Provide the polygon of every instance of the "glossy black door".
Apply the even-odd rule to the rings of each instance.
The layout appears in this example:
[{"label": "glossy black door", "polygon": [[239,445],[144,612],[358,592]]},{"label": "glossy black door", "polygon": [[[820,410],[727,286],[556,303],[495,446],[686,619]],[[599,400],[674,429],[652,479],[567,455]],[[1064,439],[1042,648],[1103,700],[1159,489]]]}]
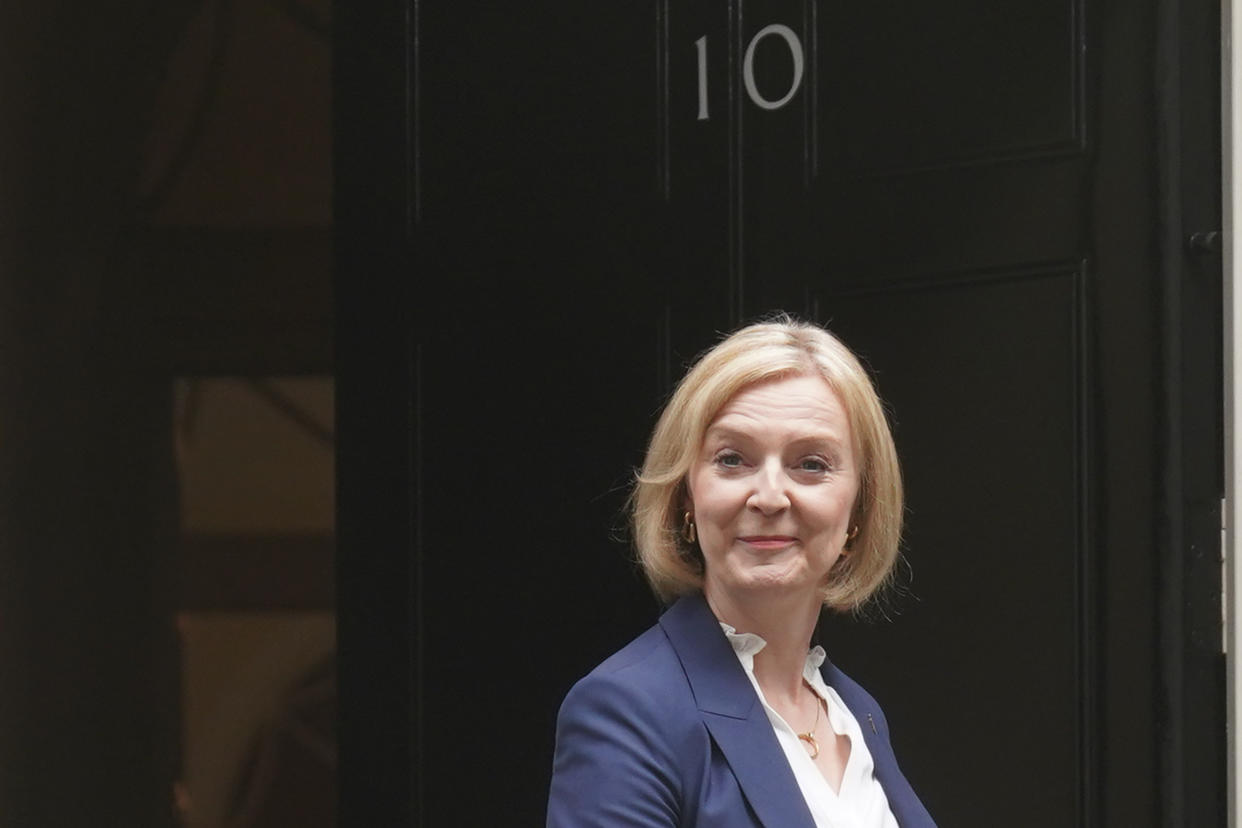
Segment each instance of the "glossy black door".
[{"label": "glossy black door", "polygon": [[[551,2],[484,8],[422,2],[340,11],[338,106],[338,287],[342,813],[349,823],[536,824],[542,819],[557,704],[571,682],[653,620],[658,610],[629,560],[621,515],[628,482],[661,399],[687,359],[738,322],[779,307],[824,321],[866,357],[891,408],[909,485],[908,563],[886,616],[827,620],[821,632],[830,655],[885,703],[906,772],[942,825],[1208,825],[1221,819],[1219,687],[1212,616],[1216,576],[1184,551],[1219,483],[1213,453],[1220,417],[1188,426],[1172,414],[1219,377],[1211,335],[1188,336],[1179,285],[1190,268],[1204,284],[1186,299],[1207,328],[1219,312],[1212,258],[1185,259],[1179,204],[1215,203],[1213,170],[1182,175],[1181,154],[1212,129],[1215,97],[1152,95],[1153,78],[1212,56],[1169,47],[1168,17],[1188,27],[1211,11],[1144,3],[1119,9],[1078,0],[1005,6],[965,0],[919,9],[811,0],[711,3],[659,0],[572,12]],[[1171,142],[1166,119],[1181,120],[1192,97],[1201,108]]]}]

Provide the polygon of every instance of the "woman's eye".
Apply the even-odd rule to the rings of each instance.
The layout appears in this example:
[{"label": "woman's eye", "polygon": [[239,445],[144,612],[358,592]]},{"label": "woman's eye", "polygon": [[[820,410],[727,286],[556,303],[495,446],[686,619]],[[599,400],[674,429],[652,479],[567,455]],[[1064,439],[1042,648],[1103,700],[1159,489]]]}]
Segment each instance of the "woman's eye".
[{"label": "woman's eye", "polygon": [[742,460],[741,456],[735,453],[723,453],[717,456],[716,461],[718,465],[728,468],[736,468],[742,466]]},{"label": "woman's eye", "polygon": [[799,462],[798,467],[802,471],[823,473],[830,470],[829,465],[821,459],[812,457],[803,459]]}]

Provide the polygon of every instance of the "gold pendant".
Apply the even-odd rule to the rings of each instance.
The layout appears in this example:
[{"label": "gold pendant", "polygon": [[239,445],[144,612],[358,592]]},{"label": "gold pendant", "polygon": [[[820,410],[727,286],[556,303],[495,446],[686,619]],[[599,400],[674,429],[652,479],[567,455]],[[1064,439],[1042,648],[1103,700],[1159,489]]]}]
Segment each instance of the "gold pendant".
[{"label": "gold pendant", "polygon": [[816,759],[819,753],[819,750],[817,742],[813,734],[809,732],[796,734],[799,739],[808,743],[810,747],[810,759]]}]

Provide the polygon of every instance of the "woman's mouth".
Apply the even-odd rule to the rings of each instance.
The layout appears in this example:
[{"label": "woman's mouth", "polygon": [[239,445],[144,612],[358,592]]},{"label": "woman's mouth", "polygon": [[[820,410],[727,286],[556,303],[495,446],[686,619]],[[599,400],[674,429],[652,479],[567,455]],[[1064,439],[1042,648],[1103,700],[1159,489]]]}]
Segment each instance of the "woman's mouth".
[{"label": "woman's mouth", "polygon": [[778,535],[756,535],[739,537],[740,541],[754,548],[767,550],[784,548],[796,542],[796,538],[792,536]]}]

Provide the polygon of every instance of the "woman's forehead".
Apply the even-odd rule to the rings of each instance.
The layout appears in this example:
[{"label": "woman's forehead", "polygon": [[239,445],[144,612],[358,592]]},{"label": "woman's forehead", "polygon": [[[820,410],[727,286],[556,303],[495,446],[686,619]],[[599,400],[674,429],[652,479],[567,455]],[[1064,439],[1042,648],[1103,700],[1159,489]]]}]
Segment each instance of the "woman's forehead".
[{"label": "woman's forehead", "polygon": [[706,431],[721,430],[747,430],[758,427],[788,426],[830,431],[844,439],[849,433],[849,420],[846,410],[838,395],[821,376],[800,375],[766,381],[743,388],[727,401],[708,424]]}]

